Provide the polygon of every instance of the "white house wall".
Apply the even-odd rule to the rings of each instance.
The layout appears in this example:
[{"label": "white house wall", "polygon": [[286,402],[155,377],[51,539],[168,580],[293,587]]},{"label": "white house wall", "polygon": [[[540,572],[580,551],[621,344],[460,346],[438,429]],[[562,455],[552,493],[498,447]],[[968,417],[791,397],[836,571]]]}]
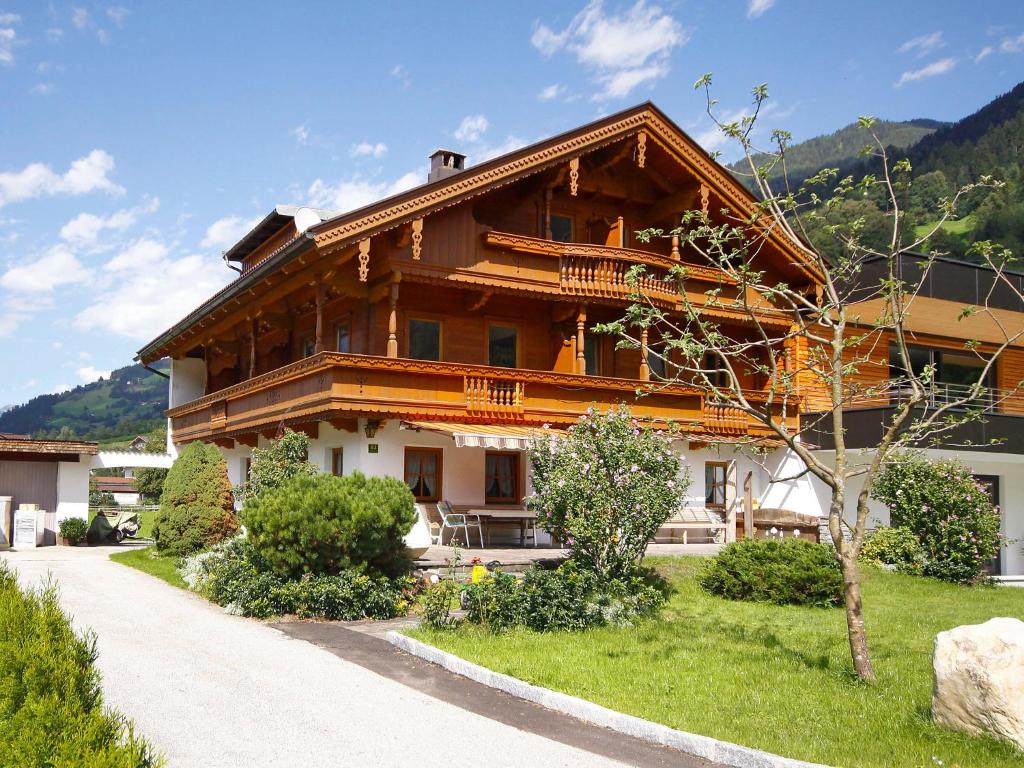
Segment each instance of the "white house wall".
[{"label": "white house wall", "polygon": [[[204,360],[195,358],[172,358],[170,362],[168,392],[168,408],[173,408],[201,397],[205,394],[206,380],[206,365]],[[172,439],[171,420],[167,419],[167,453],[173,457],[177,457],[177,449]]]},{"label": "white house wall", "polygon": [[57,507],[55,511],[55,525],[58,526],[62,520],[75,517],[87,520],[89,503],[89,476],[91,465],[88,456],[81,456],[79,462],[59,462],[57,478]]}]

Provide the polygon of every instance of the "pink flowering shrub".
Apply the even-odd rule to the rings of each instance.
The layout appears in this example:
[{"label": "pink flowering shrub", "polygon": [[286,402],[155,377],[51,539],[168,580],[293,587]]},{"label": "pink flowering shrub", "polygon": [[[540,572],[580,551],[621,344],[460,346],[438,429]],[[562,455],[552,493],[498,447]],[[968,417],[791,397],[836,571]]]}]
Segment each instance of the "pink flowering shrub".
[{"label": "pink flowering shrub", "polygon": [[905,527],[915,535],[924,549],[923,574],[956,583],[971,583],[983,577],[986,564],[997,554],[1002,543],[999,512],[993,504],[986,488],[971,475],[970,469],[955,459],[932,461],[917,453],[900,454],[885,467],[876,480],[872,495],[890,508],[891,525]]},{"label": "pink flowering shrub", "polygon": [[632,573],[643,556],[651,538],[672,513],[681,507],[690,483],[689,474],[663,434],[641,426],[624,405],[602,415],[592,408],[562,436],[554,435],[534,441],[531,451],[534,493],[526,502],[537,513],[540,526],[568,544],[578,564],[606,578],[620,578]]}]

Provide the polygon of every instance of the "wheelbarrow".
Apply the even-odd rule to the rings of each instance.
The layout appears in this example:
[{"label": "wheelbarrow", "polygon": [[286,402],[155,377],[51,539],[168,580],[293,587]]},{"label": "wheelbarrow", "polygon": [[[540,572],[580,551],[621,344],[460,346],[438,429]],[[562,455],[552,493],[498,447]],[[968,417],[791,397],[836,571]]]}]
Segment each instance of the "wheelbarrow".
[{"label": "wheelbarrow", "polygon": [[125,537],[134,538],[138,535],[141,526],[138,512],[134,511],[106,510],[100,510],[93,519],[87,534],[87,541],[92,544],[99,544],[108,542],[121,543]]}]

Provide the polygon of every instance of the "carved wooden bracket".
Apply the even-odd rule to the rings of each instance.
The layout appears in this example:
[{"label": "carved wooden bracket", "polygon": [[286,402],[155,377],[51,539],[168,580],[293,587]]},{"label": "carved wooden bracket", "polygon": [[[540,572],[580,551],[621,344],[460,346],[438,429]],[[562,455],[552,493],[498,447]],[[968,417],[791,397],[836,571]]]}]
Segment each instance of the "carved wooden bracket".
[{"label": "carved wooden bracket", "polygon": [[412,256],[413,260],[420,260],[422,251],[423,227],[423,218],[418,218],[412,221]]},{"label": "carved wooden bracket", "polygon": [[580,163],[579,158],[571,158],[569,164],[570,192],[572,196],[576,196],[578,192],[579,182],[579,167]]},{"label": "carved wooden bracket", "polygon": [[640,131],[637,136],[637,164],[640,169],[644,168],[646,159],[646,147],[647,135],[645,131]]},{"label": "carved wooden bracket", "polygon": [[709,211],[709,201],[710,189],[706,184],[702,183],[700,186],[700,191],[701,209],[704,214],[707,215]]},{"label": "carved wooden bracket", "polygon": [[358,242],[358,272],[360,282],[367,282],[369,269],[370,247],[370,239],[366,238]]},{"label": "carved wooden bracket", "polygon": [[474,312],[483,308],[492,296],[492,291],[484,291],[474,294],[467,294],[465,305],[468,312]]}]

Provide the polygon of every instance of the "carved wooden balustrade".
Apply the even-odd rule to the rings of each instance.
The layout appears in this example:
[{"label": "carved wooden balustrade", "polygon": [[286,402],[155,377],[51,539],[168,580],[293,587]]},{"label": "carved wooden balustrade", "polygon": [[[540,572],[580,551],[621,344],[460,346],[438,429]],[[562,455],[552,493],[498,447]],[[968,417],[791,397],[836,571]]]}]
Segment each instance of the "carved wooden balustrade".
[{"label": "carved wooden balustrade", "polygon": [[464,383],[467,411],[473,414],[501,417],[512,417],[522,415],[524,411],[524,395],[525,385],[523,381],[474,376],[465,376]]},{"label": "carved wooden balustrade", "polygon": [[705,402],[703,410],[703,422],[706,429],[713,434],[732,435],[739,435],[746,434],[749,430],[750,417],[741,409],[725,404],[710,402]]}]

